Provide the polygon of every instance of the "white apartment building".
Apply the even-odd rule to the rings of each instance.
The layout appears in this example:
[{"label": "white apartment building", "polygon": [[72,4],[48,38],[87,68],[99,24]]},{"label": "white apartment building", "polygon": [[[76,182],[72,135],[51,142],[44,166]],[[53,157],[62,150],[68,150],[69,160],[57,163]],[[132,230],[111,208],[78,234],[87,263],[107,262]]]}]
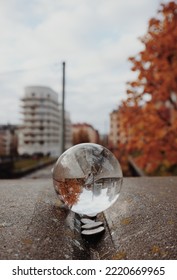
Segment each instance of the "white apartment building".
[{"label": "white apartment building", "polygon": [[[49,87],[39,86],[29,86],[25,88],[25,93],[23,98],[21,99],[23,120],[22,127],[19,133],[18,151],[20,155],[25,154],[32,155],[38,153],[45,155],[50,155],[54,157],[58,157],[61,153],[61,105],[58,101],[58,94]],[[66,141],[70,142],[69,137],[71,140],[71,130],[67,129],[67,137]],[[69,117],[67,114],[68,121],[65,121],[66,127],[69,122]],[[69,142],[68,145],[72,146]]]}]

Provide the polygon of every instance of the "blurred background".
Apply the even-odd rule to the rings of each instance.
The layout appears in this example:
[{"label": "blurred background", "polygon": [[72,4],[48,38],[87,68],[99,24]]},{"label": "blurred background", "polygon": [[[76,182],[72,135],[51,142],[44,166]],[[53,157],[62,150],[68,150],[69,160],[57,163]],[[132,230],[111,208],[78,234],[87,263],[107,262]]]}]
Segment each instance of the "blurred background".
[{"label": "blurred background", "polygon": [[1,62],[0,69],[0,178],[19,178],[47,166],[51,167],[63,151],[76,144],[87,142],[98,143],[110,149],[121,163],[124,176],[160,176],[177,175],[177,1],[144,0],[109,1],[65,0],[58,1],[40,0],[25,1],[19,0],[9,1],[1,0],[0,5],[0,16],[1,20],[0,29],[0,58]]}]

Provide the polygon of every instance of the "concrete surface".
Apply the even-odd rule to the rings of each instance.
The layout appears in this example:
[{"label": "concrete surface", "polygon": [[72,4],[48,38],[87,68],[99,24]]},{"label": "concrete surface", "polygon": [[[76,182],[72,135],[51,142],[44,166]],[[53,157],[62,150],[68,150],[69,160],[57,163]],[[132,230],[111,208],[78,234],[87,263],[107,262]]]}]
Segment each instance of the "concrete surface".
[{"label": "concrete surface", "polygon": [[53,188],[51,180],[1,180],[0,185],[0,259],[68,259],[79,258],[83,259],[88,258],[78,240],[77,233],[74,229],[74,225],[75,219],[73,218],[74,214],[61,207],[61,205],[56,196]]},{"label": "concrete surface", "polygon": [[120,196],[115,204],[103,213],[98,215],[97,220],[103,220],[106,230],[100,239],[88,241],[83,239],[80,234],[80,217],[62,207],[55,194],[52,184],[51,178],[47,179],[36,179],[0,180],[0,259],[177,259],[177,177],[164,177],[158,178],[146,177],[138,178],[124,178],[123,186]]}]

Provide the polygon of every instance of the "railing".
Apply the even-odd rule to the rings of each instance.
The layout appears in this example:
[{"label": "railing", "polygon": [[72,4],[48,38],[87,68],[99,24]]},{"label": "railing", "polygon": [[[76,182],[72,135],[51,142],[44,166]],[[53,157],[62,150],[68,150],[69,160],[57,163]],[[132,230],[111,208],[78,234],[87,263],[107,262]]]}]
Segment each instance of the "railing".
[{"label": "railing", "polygon": [[132,157],[129,157],[128,162],[130,171],[133,177],[134,176],[137,177],[135,176],[141,177],[146,176],[144,172],[137,166]]}]

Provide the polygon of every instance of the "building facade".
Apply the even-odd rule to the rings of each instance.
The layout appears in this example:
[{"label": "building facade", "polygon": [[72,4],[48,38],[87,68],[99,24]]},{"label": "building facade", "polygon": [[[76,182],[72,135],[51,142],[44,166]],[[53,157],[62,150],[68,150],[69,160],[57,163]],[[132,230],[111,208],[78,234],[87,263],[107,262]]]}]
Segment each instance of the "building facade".
[{"label": "building facade", "polygon": [[[94,129],[95,128],[91,125],[87,123],[75,123],[77,124],[73,124],[72,127],[73,142],[77,141],[73,144],[77,144],[77,142],[78,141],[79,143],[81,139],[81,141],[82,143],[82,139],[84,140],[85,137],[86,142],[85,140],[84,142],[99,143],[99,135],[98,130]],[[84,136],[83,138],[82,137],[83,136]],[[75,140],[73,139],[77,139]]]},{"label": "building facade", "polygon": [[[25,92],[24,96],[21,100],[22,114],[23,115],[22,126],[19,133],[19,140],[18,151],[20,155],[26,154],[30,155],[37,154],[49,155],[54,157],[58,157],[61,153],[61,105],[58,101],[58,94],[49,87],[39,86],[29,86],[25,88]],[[69,128],[67,128],[67,136],[68,145],[69,147],[69,136],[71,139],[71,131],[69,132]],[[66,119],[66,127],[69,123],[69,116],[67,115],[68,122]]]},{"label": "building facade", "polygon": [[112,149],[114,149],[118,147],[119,135],[119,111],[117,110],[113,110],[110,114],[110,130],[108,138],[109,147]]},{"label": "building facade", "polygon": [[14,125],[10,125],[11,124],[7,125],[0,125],[0,157],[2,157],[13,156],[17,154],[17,131],[18,127]]}]

